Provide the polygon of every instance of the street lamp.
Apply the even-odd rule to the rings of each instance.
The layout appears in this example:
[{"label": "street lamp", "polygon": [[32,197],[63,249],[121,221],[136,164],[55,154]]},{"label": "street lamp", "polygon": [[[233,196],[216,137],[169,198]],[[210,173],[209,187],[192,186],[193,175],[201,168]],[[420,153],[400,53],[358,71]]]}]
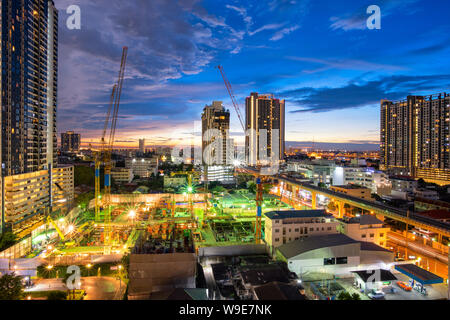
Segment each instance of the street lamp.
[{"label": "street lamp", "polygon": [[119,291],[121,288],[121,282],[122,278],[121,275],[121,271],[123,268],[123,266],[121,265],[118,266],[119,272]]},{"label": "street lamp", "polygon": [[86,265],[86,267],[88,270],[88,278],[90,275],[90,270],[92,267],[92,266],[90,263]]}]

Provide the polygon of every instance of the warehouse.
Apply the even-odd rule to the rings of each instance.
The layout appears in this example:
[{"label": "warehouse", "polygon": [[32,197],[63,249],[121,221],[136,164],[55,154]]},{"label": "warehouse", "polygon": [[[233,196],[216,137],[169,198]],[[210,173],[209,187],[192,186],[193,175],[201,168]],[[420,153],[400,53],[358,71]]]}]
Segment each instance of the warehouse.
[{"label": "warehouse", "polygon": [[290,270],[300,275],[311,271],[323,273],[337,274],[342,273],[348,273],[352,270],[356,269],[360,263],[360,257],[361,243],[341,234],[331,234],[322,236],[313,236],[303,239],[294,241],[280,246],[277,251],[277,258],[287,263]]}]

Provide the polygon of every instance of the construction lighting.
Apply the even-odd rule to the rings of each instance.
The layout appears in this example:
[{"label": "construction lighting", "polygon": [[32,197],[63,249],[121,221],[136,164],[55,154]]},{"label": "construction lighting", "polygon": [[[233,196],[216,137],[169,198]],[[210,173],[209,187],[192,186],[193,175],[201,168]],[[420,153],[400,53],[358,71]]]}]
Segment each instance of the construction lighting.
[{"label": "construction lighting", "polygon": [[134,219],[136,215],[136,211],[134,210],[130,210],[128,215],[130,219],[131,218]]},{"label": "construction lighting", "polygon": [[189,186],[187,190],[188,190],[189,193],[193,192],[193,187]]},{"label": "construction lighting", "polygon": [[69,225],[68,230],[69,233],[74,231],[75,227],[73,225]]},{"label": "construction lighting", "polygon": [[48,265],[47,268],[48,270],[52,270],[53,268],[53,266],[52,265]]}]

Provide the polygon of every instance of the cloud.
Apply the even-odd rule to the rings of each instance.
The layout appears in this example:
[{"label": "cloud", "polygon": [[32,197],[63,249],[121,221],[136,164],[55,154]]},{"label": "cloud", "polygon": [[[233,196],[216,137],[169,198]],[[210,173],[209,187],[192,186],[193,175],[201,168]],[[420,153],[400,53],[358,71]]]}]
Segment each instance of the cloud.
[{"label": "cloud", "polygon": [[382,99],[395,100],[404,99],[409,95],[425,95],[442,90],[442,87],[448,86],[450,79],[450,73],[445,75],[421,76],[392,76],[362,83],[350,83],[345,86],[336,88],[318,88],[304,87],[279,93],[278,95],[287,97],[287,101],[300,108],[290,112],[297,113],[313,112],[315,113],[346,109],[357,108],[365,106],[378,105]]},{"label": "cloud", "polygon": [[264,25],[261,27],[253,31],[249,31],[249,35],[252,36],[260,32],[267,30],[275,30],[280,28],[284,26],[287,23],[274,23],[272,24],[268,24]]},{"label": "cloud", "polygon": [[280,40],[286,36],[287,35],[295,31],[301,27],[298,25],[293,25],[295,26],[285,28],[275,33],[270,39],[272,41],[276,41]]},{"label": "cloud", "polygon": [[371,71],[378,71],[382,70],[389,71],[399,71],[407,69],[400,66],[374,63],[362,60],[350,59],[322,59],[306,57],[288,56],[287,59],[295,61],[308,62],[315,64],[319,64],[323,66],[318,68],[310,70],[304,70],[303,73],[313,73],[320,72],[332,69],[354,70]]},{"label": "cloud", "polygon": [[226,4],[226,8],[236,11],[239,15],[241,15],[246,25],[247,29],[253,24],[253,20],[252,17],[247,14],[247,9],[240,7],[235,6]]},{"label": "cloud", "polygon": [[370,16],[370,14],[367,14],[367,9],[370,5],[374,4],[380,7],[382,18],[393,14],[397,12],[407,13],[412,11],[411,6],[420,0],[378,0],[377,3],[373,3],[370,1],[365,1],[367,4],[361,7],[356,11],[352,13],[343,15],[339,17],[338,16],[334,16],[329,19],[331,23],[330,28],[333,30],[338,30],[340,29],[345,31],[356,30],[363,30],[367,29],[367,20]]}]

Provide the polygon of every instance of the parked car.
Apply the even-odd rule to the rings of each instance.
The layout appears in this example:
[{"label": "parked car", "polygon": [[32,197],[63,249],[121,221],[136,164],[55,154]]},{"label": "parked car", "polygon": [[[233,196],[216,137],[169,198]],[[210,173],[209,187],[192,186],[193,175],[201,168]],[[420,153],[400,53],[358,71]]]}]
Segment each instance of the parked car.
[{"label": "parked car", "polygon": [[368,294],[369,298],[370,298],[374,300],[381,300],[385,298],[385,293],[383,291],[379,290],[373,290]]},{"label": "parked car", "polygon": [[412,291],[412,287],[405,283],[406,282],[398,281],[396,284],[405,291]]}]

